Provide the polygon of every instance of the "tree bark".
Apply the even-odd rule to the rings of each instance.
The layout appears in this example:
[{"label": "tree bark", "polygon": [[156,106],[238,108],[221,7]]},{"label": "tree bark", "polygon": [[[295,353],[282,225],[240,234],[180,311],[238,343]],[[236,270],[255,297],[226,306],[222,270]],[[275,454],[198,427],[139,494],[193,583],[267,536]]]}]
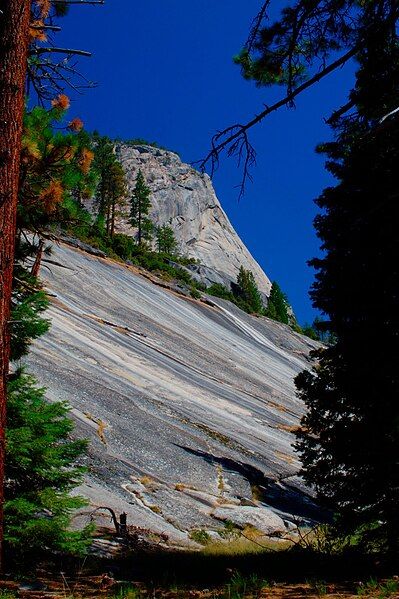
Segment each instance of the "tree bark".
[{"label": "tree bark", "polygon": [[16,228],[16,221],[21,143],[25,94],[25,86],[27,67],[27,57],[29,37],[30,0],[3,0],[1,4],[0,25],[0,571],[2,566],[3,532],[4,474],[6,406],[6,387],[9,367],[10,345],[9,323]]}]

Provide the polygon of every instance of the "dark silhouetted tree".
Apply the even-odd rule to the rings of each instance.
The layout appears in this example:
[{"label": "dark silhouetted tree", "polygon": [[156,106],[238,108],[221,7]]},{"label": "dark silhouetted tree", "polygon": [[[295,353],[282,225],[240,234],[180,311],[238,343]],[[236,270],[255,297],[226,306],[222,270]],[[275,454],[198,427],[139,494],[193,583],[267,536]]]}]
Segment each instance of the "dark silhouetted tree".
[{"label": "dark silhouetted tree", "polygon": [[349,116],[335,115],[331,122],[336,139],[319,147],[327,156],[327,168],[337,179],[336,186],[325,189],[316,202],[322,211],[315,221],[317,233],[322,242],[323,257],[311,261],[317,272],[311,295],[315,306],[328,317],[323,327],[333,335],[335,344],[316,353],[317,363],[312,371],[300,373],[296,381],[299,394],[308,407],[299,436],[298,447],[303,463],[303,475],[308,483],[314,486],[322,500],[335,512],[337,529],[344,534],[355,534],[376,549],[377,543],[397,555],[399,551],[399,520],[397,512],[399,501],[399,383],[398,359],[399,353],[399,270],[396,256],[399,248],[399,186],[397,174],[399,163],[399,121],[398,116],[399,80],[399,48],[395,24],[398,12],[398,2],[368,2],[367,18],[361,24],[364,37],[363,49],[356,54],[359,62],[355,86],[349,97],[354,110]]}]

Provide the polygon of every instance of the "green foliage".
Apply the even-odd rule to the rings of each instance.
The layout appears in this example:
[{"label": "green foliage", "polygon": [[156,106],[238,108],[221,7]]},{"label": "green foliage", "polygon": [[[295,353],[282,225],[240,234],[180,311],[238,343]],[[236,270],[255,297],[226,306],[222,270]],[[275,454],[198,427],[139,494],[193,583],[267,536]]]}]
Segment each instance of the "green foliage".
[{"label": "green foliage", "polygon": [[177,244],[174,234],[173,229],[169,225],[165,224],[156,228],[156,239],[158,252],[167,254],[172,255],[176,252]]},{"label": "green foliage", "polygon": [[300,332],[306,336],[313,340],[320,340],[320,337],[317,331],[314,327],[315,326],[308,324],[310,323],[306,323],[300,327]]},{"label": "green foliage", "polygon": [[214,283],[206,289],[207,293],[214,296],[234,302],[235,298],[232,292],[228,290],[225,286],[219,283]]},{"label": "green foliage", "polygon": [[222,598],[235,599],[243,599],[249,596],[257,595],[264,589],[270,589],[270,583],[266,580],[256,574],[246,576],[237,571],[232,576],[230,582],[227,586],[226,591],[222,596]]},{"label": "green foliage", "polygon": [[206,530],[202,529],[195,529],[191,531],[190,530],[189,536],[191,539],[200,544],[204,545],[208,544],[211,540],[211,538],[209,534]]},{"label": "green foliage", "polygon": [[114,144],[108,137],[93,134],[94,148],[94,153],[93,170],[97,176],[98,183],[96,191],[95,200],[98,207],[98,213],[100,217],[104,219],[106,234],[112,237],[114,234],[116,218],[124,214],[125,199],[126,193],[126,183],[124,171],[122,165],[117,159]]},{"label": "green foliage", "polygon": [[27,288],[20,285],[14,288],[12,295],[11,328],[11,360],[17,360],[28,353],[31,342],[36,338],[44,334],[48,330],[50,325],[49,321],[41,317],[41,313],[48,307],[48,300],[44,292],[31,287]]},{"label": "green foliage", "polygon": [[201,294],[197,288],[193,285],[192,285],[190,289],[190,295],[195,299],[199,299],[201,298]]},{"label": "green foliage", "polygon": [[[48,404],[44,398],[45,390],[37,387],[34,378],[17,369],[9,378],[7,414],[4,513],[6,554],[13,564],[26,565],[28,560],[38,559],[49,552],[80,554],[84,552],[89,542],[90,528],[80,531],[71,531],[69,527],[71,512],[85,503],[80,497],[71,497],[70,492],[81,480],[83,469],[74,464],[86,448],[86,441],[70,441],[73,424],[68,417],[68,407],[62,403]],[[81,198],[92,191],[96,175],[90,170],[93,154],[88,136],[80,130],[82,124],[78,118],[68,128],[76,133],[61,133],[54,125],[62,121],[65,111],[56,106],[49,111],[37,107],[26,114],[21,157],[21,178],[19,198],[11,318],[11,360],[17,360],[27,354],[31,341],[48,331],[49,323],[42,315],[49,302],[35,275],[42,255],[49,253],[40,234],[42,228],[61,223],[66,227],[75,226],[81,233],[90,230],[91,219],[80,203]],[[27,236],[26,229],[39,234]]]},{"label": "green foliage", "polygon": [[90,196],[94,189],[97,175],[90,168],[93,156],[90,137],[82,130],[71,132],[59,131],[59,125],[65,117],[66,111],[59,108],[45,109],[41,107],[36,107],[25,114],[21,156],[19,201],[18,206],[18,225],[20,229],[38,230],[60,220],[63,202],[69,197],[75,197],[79,202],[81,198]]},{"label": "green foliage", "polygon": [[341,0],[332,0],[328,3],[312,2],[305,0],[295,0],[294,2],[276,3],[271,2],[271,9],[276,14],[271,21],[269,13],[269,2],[263,4],[265,9],[254,22],[246,45],[234,59],[235,63],[239,65],[244,78],[255,82],[257,86],[285,85],[289,94],[302,83],[325,68],[330,58],[336,58],[338,52],[353,48],[364,40],[367,30],[368,19],[372,16],[373,4],[381,19],[384,10],[389,13],[389,3],[381,2]]},{"label": "green foliage", "polygon": [[169,149],[161,145],[154,141],[149,141],[143,138],[134,138],[127,140],[123,140],[123,143],[127,145],[132,147],[137,146],[148,146],[167,151],[170,151],[176,154],[178,154],[178,152]]},{"label": "green foliage", "polygon": [[237,279],[237,285],[233,287],[233,292],[238,303],[242,305],[246,311],[261,314],[264,312],[264,305],[259,291],[257,287],[253,273],[251,271],[245,270],[241,265]]},{"label": "green foliage", "polygon": [[280,287],[275,280],[272,285],[265,314],[268,317],[283,323],[288,325],[290,321],[289,314],[289,306],[287,297],[282,291]]},{"label": "green foliage", "polygon": [[399,590],[399,581],[393,578],[380,582],[374,578],[370,578],[370,580],[364,583],[359,584],[356,590],[357,595],[361,597],[373,597],[377,599],[383,599],[394,596],[396,597]]},{"label": "green foliage", "polygon": [[138,228],[138,243],[140,244],[145,237],[144,232],[146,227],[148,231],[148,214],[151,206],[150,197],[151,191],[146,184],[144,176],[141,170],[139,170],[137,175],[136,184],[130,200],[130,216],[129,221],[132,227]]},{"label": "green foliage", "polygon": [[132,237],[122,234],[115,234],[111,241],[111,246],[113,251],[121,258],[125,260],[131,259],[134,254],[136,250],[136,245],[134,240]]},{"label": "green foliage", "polygon": [[8,391],[8,424],[6,434],[5,541],[9,552],[17,559],[33,556],[38,557],[48,551],[58,551],[76,554],[81,554],[85,549],[89,540],[89,529],[82,531],[70,531],[68,527],[72,510],[85,505],[85,501],[78,497],[72,497],[69,493],[81,480],[84,469],[75,465],[76,459],[85,451],[86,441],[70,441],[69,436],[73,428],[73,423],[67,415],[69,410],[65,403],[47,403],[44,398],[45,390],[37,387],[34,378],[19,370],[10,381]]}]

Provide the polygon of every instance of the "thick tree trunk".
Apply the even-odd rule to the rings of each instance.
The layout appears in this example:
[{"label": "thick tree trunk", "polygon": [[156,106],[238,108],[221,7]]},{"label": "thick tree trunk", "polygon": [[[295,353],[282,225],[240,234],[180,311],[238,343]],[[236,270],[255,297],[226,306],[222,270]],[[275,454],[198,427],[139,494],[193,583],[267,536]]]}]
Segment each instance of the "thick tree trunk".
[{"label": "thick tree trunk", "polygon": [[21,141],[26,77],[30,11],[30,0],[2,0],[0,19],[0,558],[2,562],[3,532],[4,471],[5,447],[6,395],[6,386],[8,374],[10,349],[9,321],[16,228],[16,219]]}]

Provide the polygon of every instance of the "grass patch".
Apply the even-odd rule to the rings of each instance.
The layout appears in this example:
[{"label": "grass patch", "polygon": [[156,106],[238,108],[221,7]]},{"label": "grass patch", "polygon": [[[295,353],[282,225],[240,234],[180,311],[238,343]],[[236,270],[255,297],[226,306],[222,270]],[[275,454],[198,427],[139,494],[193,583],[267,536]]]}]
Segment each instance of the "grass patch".
[{"label": "grass patch", "polygon": [[359,585],[356,590],[358,597],[371,597],[381,599],[383,599],[395,596],[396,597],[399,591],[399,579],[396,577],[379,582],[376,578],[371,578],[366,582]]},{"label": "grass patch", "polygon": [[189,532],[189,538],[198,543],[205,546],[211,542],[211,537],[207,531],[203,529],[195,529]]}]

